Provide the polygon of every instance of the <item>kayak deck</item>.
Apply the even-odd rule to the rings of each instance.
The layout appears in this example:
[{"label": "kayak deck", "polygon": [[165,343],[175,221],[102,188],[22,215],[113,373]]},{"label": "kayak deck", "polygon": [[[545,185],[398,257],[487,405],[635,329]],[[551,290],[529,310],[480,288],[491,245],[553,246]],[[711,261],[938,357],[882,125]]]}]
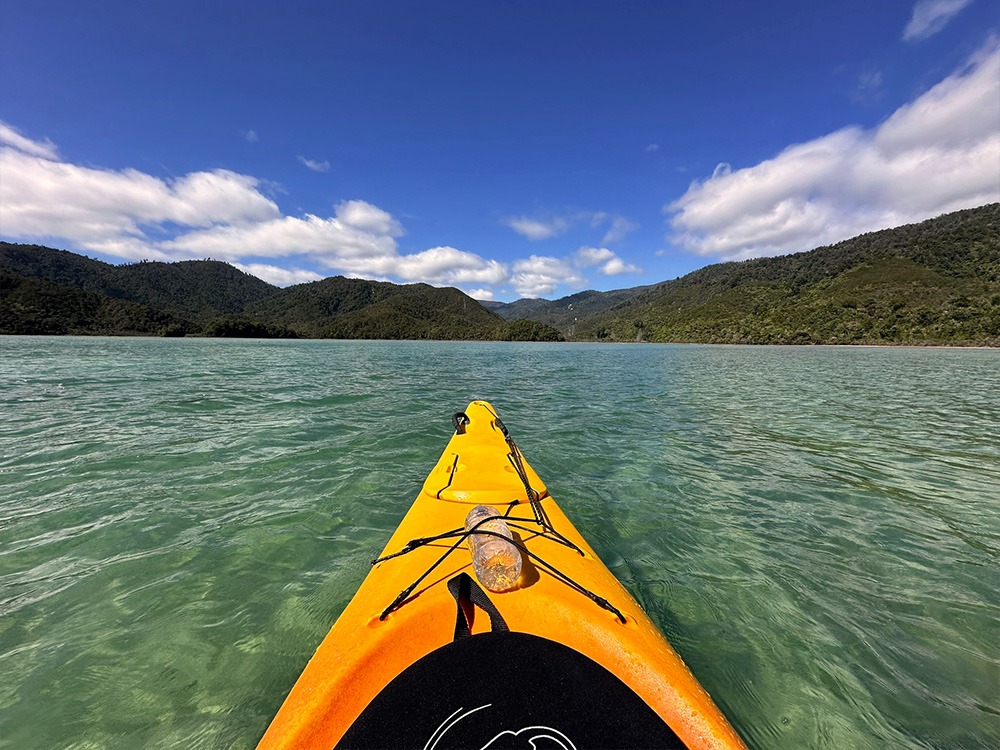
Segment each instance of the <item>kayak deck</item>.
[{"label": "kayak deck", "polygon": [[[486,594],[511,631],[563,645],[614,675],[664,722],[687,748],[742,748],[741,740],[680,658],[636,602],[600,560],[547,491],[546,486],[522,456],[490,403],[475,400],[456,420],[456,431],[418,496],[359,589],[310,660],[261,741],[259,748],[333,748],[386,687],[414,664],[452,642],[456,629],[456,601],[447,583],[463,572],[472,575],[471,557],[461,535],[466,515],[476,504],[492,505],[506,518],[523,553],[522,575],[514,591]],[[492,620],[467,614],[472,639],[481,649]],[[413,746],[444,748],[443,732],[435,745],[413,737]],[[475,709],[476,696],[468,696],[464,709]],[[427,717],[434,726],[449,716]],[[441,674],[439,686],[455,675]],[[520,679],[516,691],[525,691]]]}]

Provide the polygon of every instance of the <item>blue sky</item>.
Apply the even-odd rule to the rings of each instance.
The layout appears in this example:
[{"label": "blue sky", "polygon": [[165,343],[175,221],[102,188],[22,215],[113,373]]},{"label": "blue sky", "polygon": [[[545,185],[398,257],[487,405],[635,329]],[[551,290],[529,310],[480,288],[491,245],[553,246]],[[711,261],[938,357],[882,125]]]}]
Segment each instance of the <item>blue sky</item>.
[{"label": "blue sky", "polygon": [[519,0],[444,2],[83,2],[3,0],[0,4],[0,238],[69,249],[111,262],[215,257],[282,286],[336,274],[458,287],[480,299],[554,298],[586,288],[613,289],[668,280],[713,262],[806,250],[858,234],[1000,200],[1000,3],[995,0],[910,0],[906,2],[614,2]]}]

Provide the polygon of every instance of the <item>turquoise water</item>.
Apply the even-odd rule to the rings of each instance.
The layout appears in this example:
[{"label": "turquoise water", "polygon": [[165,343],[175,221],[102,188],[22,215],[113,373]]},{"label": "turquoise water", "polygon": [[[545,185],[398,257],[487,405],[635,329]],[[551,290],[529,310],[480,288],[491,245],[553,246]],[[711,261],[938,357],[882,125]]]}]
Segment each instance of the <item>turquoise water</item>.
[{"label": "turquoise water", "polygon": [[251,748],[421,486],[451,432],[450,415],[476,397],[492,400],[533,467],[604,560],[646,608],[751,746],[761,748],[987,748],[1000,743],[1000,351],[866,349],[460,343],[196,340],[0,337],[0,748]]}]

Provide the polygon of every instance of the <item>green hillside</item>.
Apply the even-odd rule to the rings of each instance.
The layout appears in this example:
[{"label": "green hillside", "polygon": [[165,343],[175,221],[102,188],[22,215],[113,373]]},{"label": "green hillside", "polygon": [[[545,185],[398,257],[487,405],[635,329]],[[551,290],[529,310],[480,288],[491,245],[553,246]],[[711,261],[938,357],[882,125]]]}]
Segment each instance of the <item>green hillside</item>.
[{"label": "green hillside", "polygon": [[226,337],[306,337],[511,340],[561,340],[561,335],[554,328],[532,321],[505,321],[459,290],[418,284],[406,285],[335,277],[281,289],[217,261],[147,262],[116,266],[67,252],[38,246],[0,243],[0,334],[9,334],[202,335]]},{"label": "green hillside", "polygon": [[200,330],[197,326],[169,314],[141,304],[67,287],[39,279],[28,278],[0,269],[0,334],[60,335],[182,335]]},{"label": "green hillside", "polygon": [[507,320],[523,318],[538,321],[558,328],[572,337],[577,320],[602,313],[639,295],[653,287],[643,286],[631,288],[607,291],[586,290],[555,300],[524,298],[511,303],[488,302],[483,305]]},{"label": "green hillside", "polygon": [[1000,203],[961,211],[917,224],[866,234],[831,246],[792,255],[712,265],[675,280],[660,284],[605,312],[578,321],[572,338],[627,341],[773,344],[779,343],[1000,345]]},{"label": "green hillside", "polygon": [[113,265],[68,252],[34,245],[18,245],[0,242],[0,267],[24,277],[35,278],[76,289],[149,306],[178,317],[205,324],[221,316],[242,313],[249,305],[260,302],[277,292],[277,288],[220,261],[143,262],[120,265]]},{"label": "green hillside", "polygon": [[217,261],[147,262],[116,266],[67,252],[31,245],[0,244],[0,333],[81,333],[240,336],[508,340],[579,340],[778,344],[786,343],[983,345],[1000,346],[1000,204],[993,204],[902,227],[871,233],[809,252],[708,266],[683,277],[651,286],[605,292],[585,291],[555,301],[535,300],[489,304],[493,312],[458,290],[334,277],[281,289]]},{"label": "green hillside", "polygon": [[492,340],[503,337],[501,333],[506,324],[500,317],[488,311],[459,290],[450,288],[441,289],[422,284],[402,286],[403,292],[375,301],[363,308],[340,315],[322,332],[325,337],[340,338],[403,339],[471,339]]},{"label": "green hillside", "polygon": [[361,311],[384,300],[406,293],[407,287],[384,282],[371,281],[335,276],[278,290],[274,296],[251,307],[248,313],[253,316],[300,331],[305,335],[312,337],[320,337],[336,318]]},{"label": "green hillside", "polygon": [[284,289],[265,301],[249,308],[247,314],[278,326],[282,326],[312,337],[386,339],[470,339],[491,340],[505,338],[510,325],[457,289],[433,287],[425,284],[402,285],[337,276]]}]

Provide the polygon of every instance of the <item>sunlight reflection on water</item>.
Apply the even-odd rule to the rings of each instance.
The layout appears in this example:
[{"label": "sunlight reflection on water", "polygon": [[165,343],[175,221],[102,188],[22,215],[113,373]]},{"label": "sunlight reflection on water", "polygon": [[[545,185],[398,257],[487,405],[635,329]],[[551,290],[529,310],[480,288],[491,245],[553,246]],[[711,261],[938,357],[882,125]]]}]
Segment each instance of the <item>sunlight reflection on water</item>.
[{"label": "sunlight reflection on water", "polygon": [[636,596],[752,746],[769,748],[992,747],[1000,731],[1000,580],[1000,461],[997,351],[377,342],[298,342],[0,337],[0,670],[0,744],[11,747],[242,747],[254,744],[307,660],[364,576],[369,562],[405,512],[450,435],[450,414],[479,397],[491,400],[550,490],[613,571]]}]

